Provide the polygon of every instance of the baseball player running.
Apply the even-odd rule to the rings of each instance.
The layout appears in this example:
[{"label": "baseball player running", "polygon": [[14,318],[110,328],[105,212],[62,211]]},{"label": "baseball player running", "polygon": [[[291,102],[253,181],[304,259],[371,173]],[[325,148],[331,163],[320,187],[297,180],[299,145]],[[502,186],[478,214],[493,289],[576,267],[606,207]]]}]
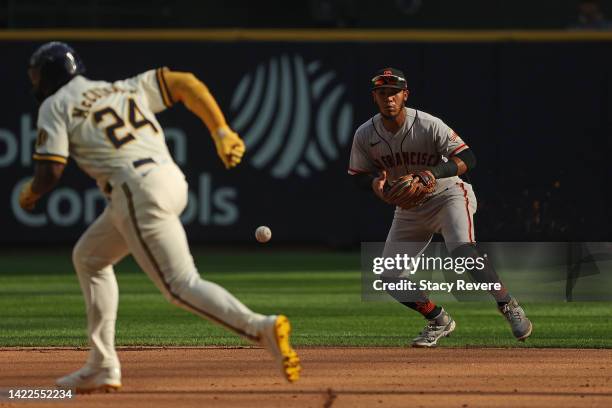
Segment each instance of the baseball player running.
[{"label": "baseball player running", "polygon": [[86,303],[90,351],[86,364],[79,370],[57,380],[58,387],[75,389],[79,392],[107,391],[121,388],[120,363],[114,347],[115,327],[118,304],[118,287],[112,266],[129,253],[170,302],[226,328],[266,348],[274,357],[289,383],[298,380],[301,369],[299,359],[289,342],[290,324],[286,316],[266,316],[253,312],[222,287],[201,278],[194,263],[179,216],[187,204],[188,185],[182,172],[173,161],[165,143],[164,134],[155,114],[180,102],[201,119],[211,133],[219,156],[228,170],[239,164],[245,150],[243,140],[229,128],[219,107],[205,85],[190,73],[174,72],[164,68],[148,71],[129,79],[114,82],[94,81],[84,77],[85,66],[72,48],[65,43],[51,42],[41,46],[31,56],[28,72],[39,107],[34,177],[23,185],[19,200],[22,209],[32,210],[38,200],[58,183],[70,155],[81,169],[94,179],[108,200],[105,210],[80,238],[73,251],[73,261]]},{"label": "baseball player running", "polygon": [[[409,93],[404,75],[399,69],[385,68],[378,71],[371,80],[372,97],[380,112],[360,126],[355,133],[350,157],[349,172],[364,189],[371,190],[382,200],[396,206],[394,218],[386,240],[385,253],[391,257],[396,243],[411,242],[410,246],[416,247],[412,256],[417,256],[422,253],[431,240],[434,233],[442,233],[447,248],[453,257],[475,258],[480,257],[475,245],[473,217],[477,206],[472,186],[458,177],[474,167],[476,160],[473,152],[457,134],[441,120],[429,114],[405,106]],[[435,304],[422,292],[412,293],[412,298],[405,301],[397,293],[390,293],[404,305],[421,313],[427,321],[427,325],[411,344],[416,347],[432,347],[455,329],[456,323],[442,307]],[[501,289],[489,291],[498,305],[499,309],[510,325],[513,335],[519,340],[525,340],[532,333],[532,325],[522,308],[501,283],[491,264],[485,261],[483,270],[472,270],[472,276],[477,282],[498,283]]]}]

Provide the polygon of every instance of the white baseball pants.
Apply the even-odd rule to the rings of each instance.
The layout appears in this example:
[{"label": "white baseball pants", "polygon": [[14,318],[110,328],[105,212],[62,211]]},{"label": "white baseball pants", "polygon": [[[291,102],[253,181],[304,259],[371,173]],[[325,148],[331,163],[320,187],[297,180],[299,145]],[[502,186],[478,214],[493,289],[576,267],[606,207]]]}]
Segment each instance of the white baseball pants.
[{"label": "white baseball pants", "polygon": [[80,238],[73,251],[73,260],[86,303],[89,341],[91,349],[87,364],[102,367],[119,365],[114,345],[115,327],[118,305],[118,287],[112,266],[131,252],[139,265],[170,302],[223,326],[253,341],[257,340],[259,324],[265,316],[254,313],[226,290],[214,283],[203,280],[199,275],[190,252],[185,232],[179,218],[187,203],[188,190],[184,175],[174,163],[169,161],[164,164],[151,163],[136,169],[130,167],[111,178],[112,190],[107,208]]}]

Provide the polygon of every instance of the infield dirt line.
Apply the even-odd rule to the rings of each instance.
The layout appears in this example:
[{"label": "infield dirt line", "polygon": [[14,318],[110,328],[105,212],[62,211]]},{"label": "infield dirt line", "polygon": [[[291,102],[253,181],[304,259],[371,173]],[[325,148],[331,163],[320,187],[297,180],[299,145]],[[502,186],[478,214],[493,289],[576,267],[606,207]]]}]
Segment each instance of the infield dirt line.
[{"label": "infield dirt line", "polygon": [[258,391],[254,390],[247,391],[241,390],[221,390],[199,391],[128,391],[122,390],[121,395],[140,395],[144,394],[159,395],[186,394],[217,395],[221,394],[234,395],[283,395],[281,394],[290,395],[298,394],[309,395],[316,395],[325,394],[330,398],[335,398],[341,395],[378,395],[382,394],[389,395],[455,395],[459,396],[466,395],[495,396],[510,396],[519,394],[523,396],[568,396],[572,397],[579,396],[593,396],[612,397],[612,392],[565,392],[561,391],[549,392],[505,392],[501,391],[495,392],[471,391],[444,391],[440,390],[432,391],[397,391],[387,390],[383,391],[377,390],[336,390],[330,388],[326,390],[262,390]]},{"label": "infield dirt line", "polygon": [[[544,351],[546,350],[553,351],[567,351],[612,350],[609,348],[597,347],[587,348],[565,347],[510,347],[471,345],[457,347],[449,346],[442,346],[428,349],[426,348],[419,348],[424,352],[434,352],[438,350],[532,350]],[[116,346],[117,351],[124,351],[128,352],[133,351],[162,350],[221,350],[262,349],[262,347],[254,345],[246,345],[224,346],[210,345],[212,346]],[[415,350],[417,348],[392,346],[348,346],[340,345],[322,346],[318,345],[314,346],[302,346],[295,346],[295,350],[334,350],[338,349],[349,350]],[[90,349],[86,346],[1,346],[0,352],[9,351],[86,351]]]},{"label": "infield dirt line", "polygon": [[[121,407],[154,408],[172,406],[199,407],[240,407],[251,406],[274,407],[393,407],[420,406],[425,408],[453,406],[474,408],[525,407],[561,408],[570,407],[612,407],[612,349],[565,349],[441,348],[433,350],[402,348],[298,348],[304,364],[303,377],[295,384],[288,384],[282,378],[266,352],[259,348],[162,347],[148,348],[119,348],[123,374],[123,389],[119,393],[79,396],[64,406],[94,408]],[[55,378],[80,367],[88,354],[83,348],[3,348],[0,360],[0,387],[51,388]],[[25,407],[30,403],[20,403],[12,406]]]}]

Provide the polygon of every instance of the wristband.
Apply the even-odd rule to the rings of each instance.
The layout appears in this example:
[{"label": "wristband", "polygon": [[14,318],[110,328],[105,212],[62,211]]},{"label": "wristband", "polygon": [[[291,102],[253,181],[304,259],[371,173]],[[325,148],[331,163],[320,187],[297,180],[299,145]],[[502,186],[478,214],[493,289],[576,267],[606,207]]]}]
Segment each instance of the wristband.
[{"label": "wristband", "polygon": [[436,179],[446,178],[458,175],[458,168],[457,163],[453,160],[450,159],[446,162],[442,162],[430,169],[431,173],[433,174]]}]

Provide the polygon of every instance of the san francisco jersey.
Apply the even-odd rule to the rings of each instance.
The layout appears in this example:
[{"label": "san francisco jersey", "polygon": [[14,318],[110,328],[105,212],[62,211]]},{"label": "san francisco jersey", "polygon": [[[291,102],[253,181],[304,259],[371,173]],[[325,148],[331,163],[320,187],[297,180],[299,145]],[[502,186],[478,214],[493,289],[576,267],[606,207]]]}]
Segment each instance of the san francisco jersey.
[{"label": "san francisco jersey", "polygon": [[39,110],[37,126],[39,130],[33,159],[66,163],[71,156],[82,170],[97,181],[98,185],[103,188],[110,177],[117,171],[142,158],[165,159],[171,158],[166,145],[163,130],[154,115],[171,106],[171,99],[164,78],[164,68],[145,72],[132,78],[111,83],[103,81],[93,81],[81,76],[77,76],[44,101]]},{"label": "san francisco jersey", "polygon": [[[468,148],[467,144],[448,126],[440,119],[424,112],[409,108],[404,108],[406,112],[406,119],[400,129],[394,134],[384,128],[381,115],[377,114],[358,128],[354,136],[348,172],[352,175],[363,173],[377,173],[386,169],[388,179],[393,180],[407,174],[418,170],[429,169],[435,166],[442,160],[446,161],[451,157]],[[442,191],[459,180],[457,176],[439,179],[434,194]]]}]

